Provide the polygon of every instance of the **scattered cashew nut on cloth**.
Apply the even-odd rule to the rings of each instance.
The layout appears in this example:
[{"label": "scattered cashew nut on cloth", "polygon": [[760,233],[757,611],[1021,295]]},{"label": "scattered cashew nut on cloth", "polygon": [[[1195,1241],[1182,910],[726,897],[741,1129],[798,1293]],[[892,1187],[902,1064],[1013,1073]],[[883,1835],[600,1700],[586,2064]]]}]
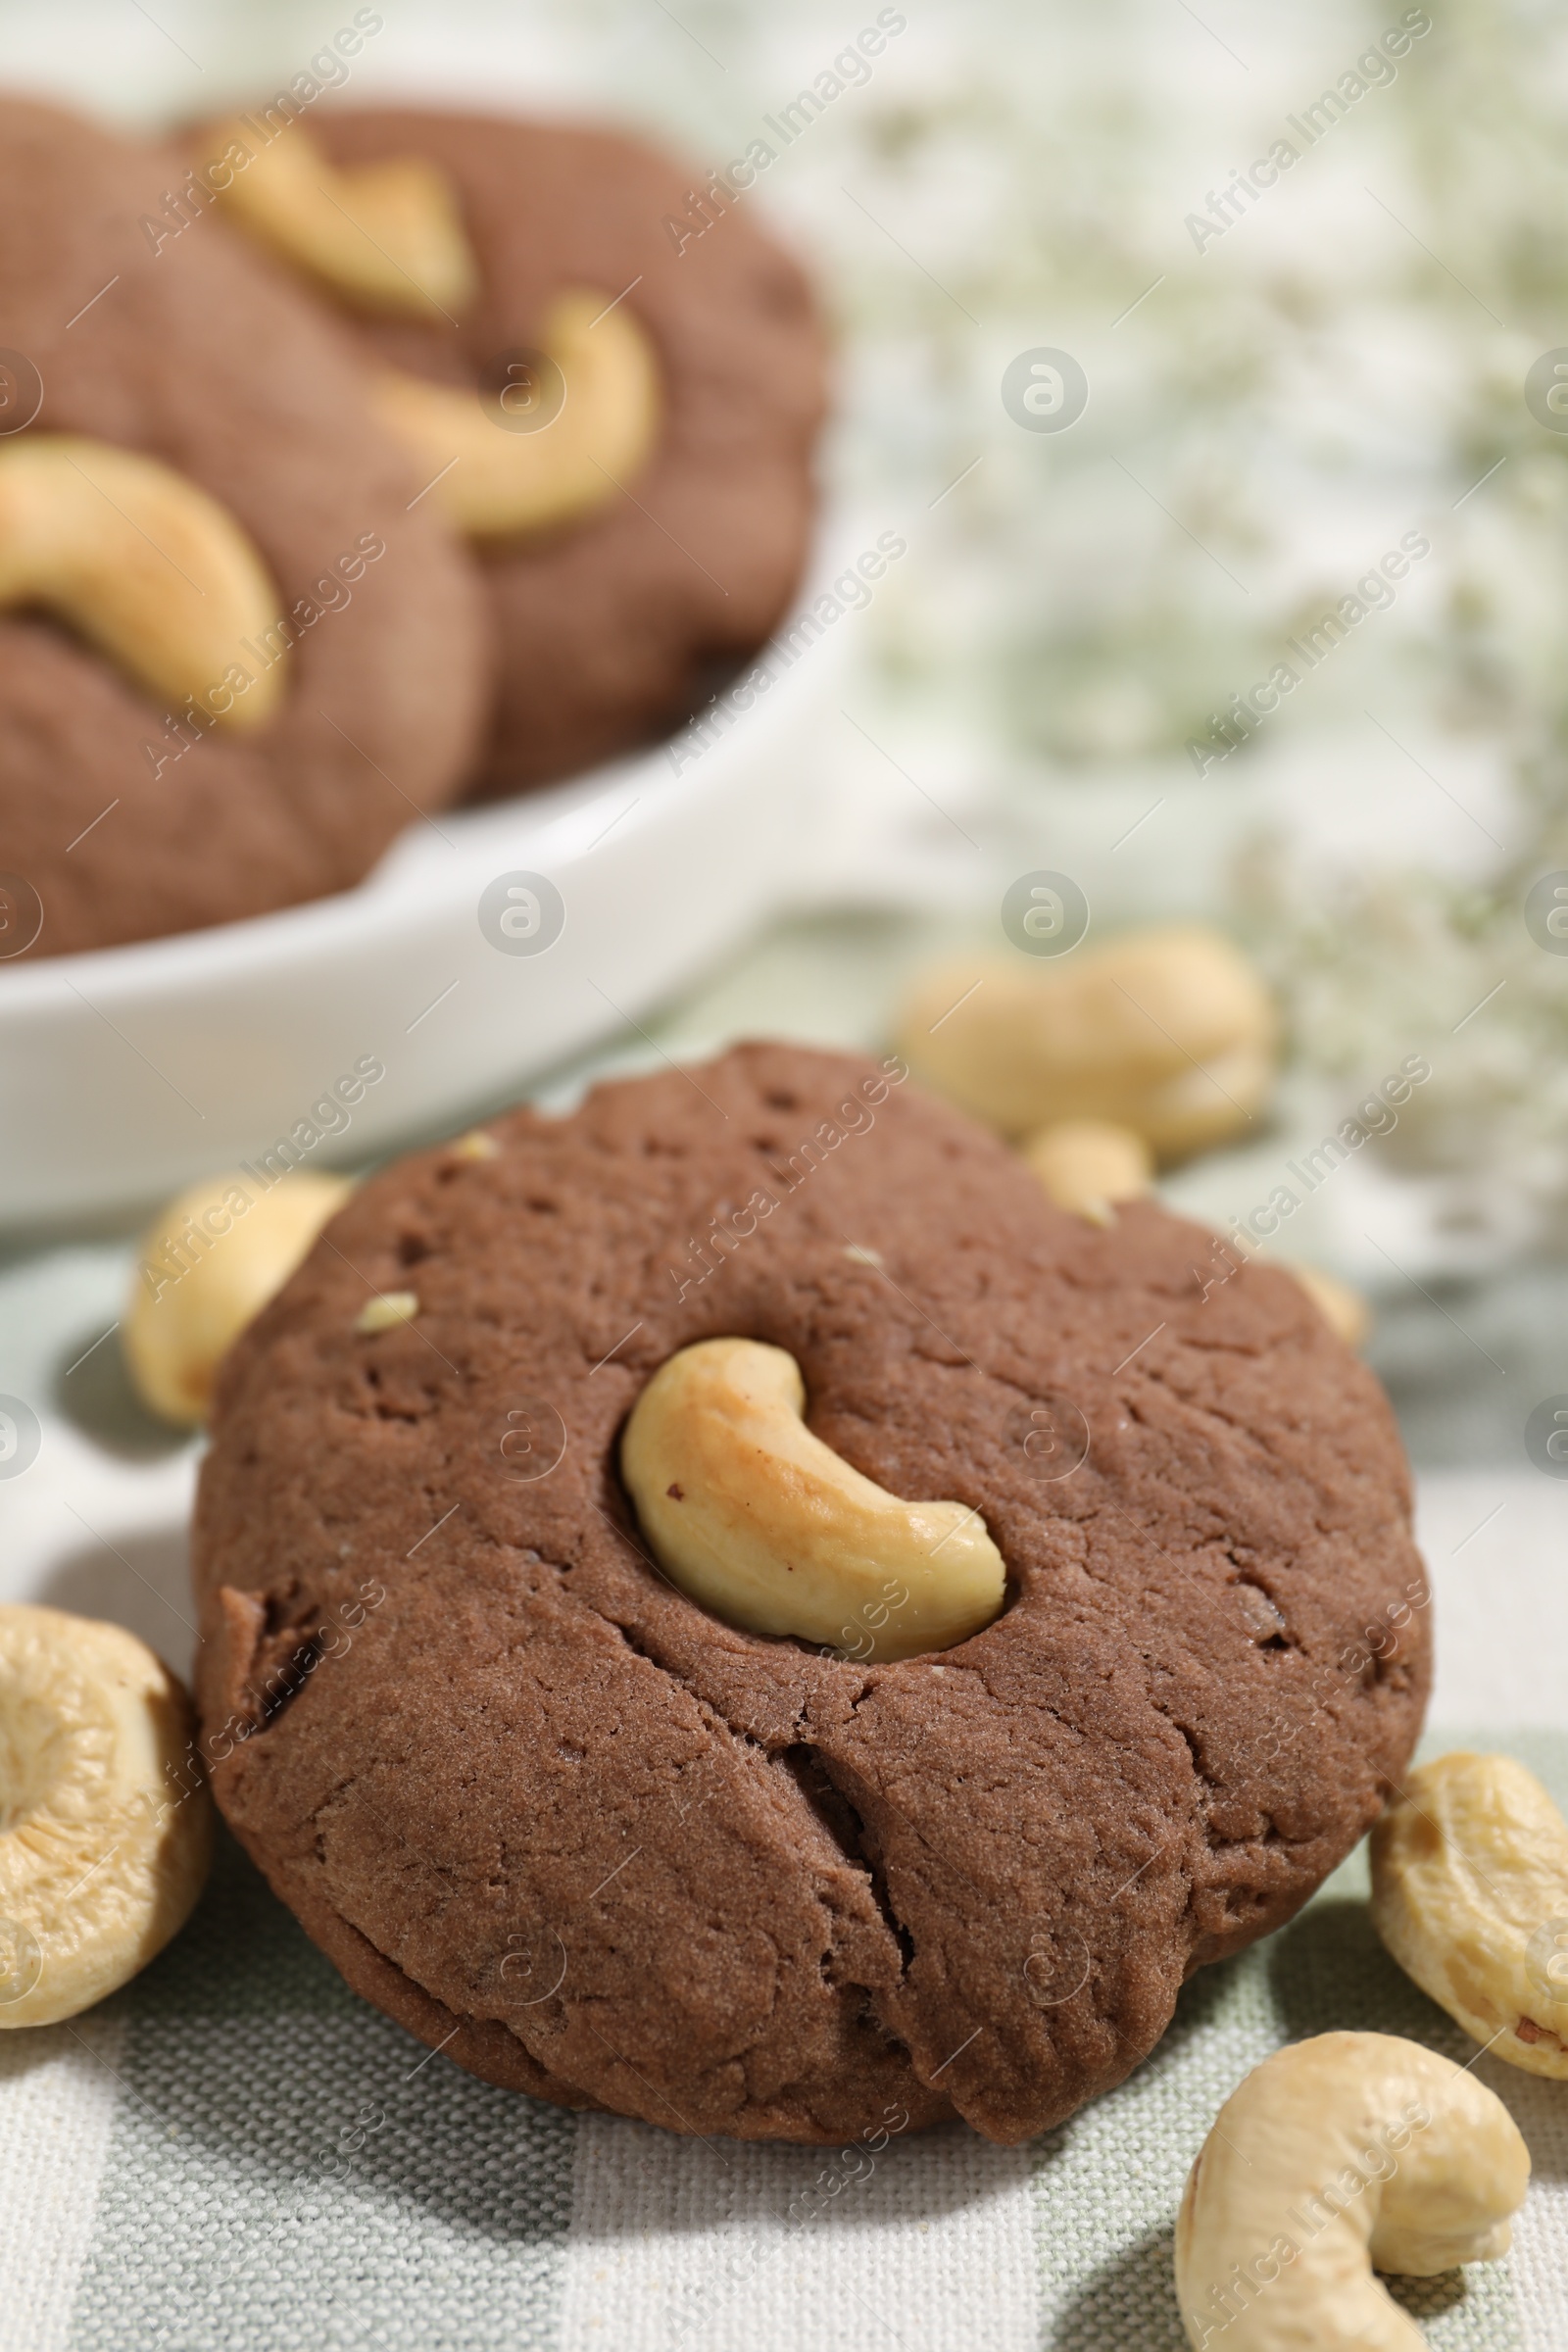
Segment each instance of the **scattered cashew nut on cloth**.
[{"label": "scattered cashew nut on cloth", "polygon": [[1454,1751],[1412,1772],[1372,1833],[1372,1918],[1380,1936],[1404,1971],[1471,2035],[1510,2065],[1534,2074],[1568,2082],[1568,1824],[1535,1776],[1510,1756]]},{"label": "scattered cashew nut on cloth", "polygon": [[121,1348],[137,1396],[155,1413],[177,1426],[195,1427],[207,1419],[217,1368],[230,1346],[287,1280],[354,1188],[348,1179],[293,1168],[265,1193],[254,1170],[201,1181],[172,1200],[142,1237],[122,1319]]},{"label": "scattered cashew nut on cloth", "polygon": [[195,1749],[195,1718],[182,1685],[141,1642],[122,1628],[44,1607],[0,1605],[0,2029],[48,2025],[75,2016],[123,1984],[155,1956],[186,1921],[203,1887],[212,1856],[215,1816]]},{"label": "scattered cashew nut on cloth", "polygon": [[918,976],[903,1005],[897,1043],[914,1073],[962,1108],[1010,1137],[1021,1138],[1055,1120],[1086,1119],[1118,1123],[1139,1132],[1160,1161],[1174,1161],[1246,1133],[1271,1095],[1277,1064],[1278,1013],[1261,976],[1232,941],[1205,925],[1144,928],[1039,965],[1017,957],[971,956],[939,964]]},{"label": "scattered cashew nut on cloth", "polygon": [[1374,2276],[1375,2271],[1431,2278],[1466,2262],[1498,2258],[1509,2248],[1509,2218],[1523,2201],[1531,2168],[1525,2141],[1499,2099],[1470,2073],[1404,2037],[1339,2031],[1285,2047],[1251,2071],[1223,2106],[1189,2177],[1176,2230],[1175,2277],[1188,2340],[1200,2352],[1222,2343],[1226,2352],[1422,2352],[1426,2339]]}]

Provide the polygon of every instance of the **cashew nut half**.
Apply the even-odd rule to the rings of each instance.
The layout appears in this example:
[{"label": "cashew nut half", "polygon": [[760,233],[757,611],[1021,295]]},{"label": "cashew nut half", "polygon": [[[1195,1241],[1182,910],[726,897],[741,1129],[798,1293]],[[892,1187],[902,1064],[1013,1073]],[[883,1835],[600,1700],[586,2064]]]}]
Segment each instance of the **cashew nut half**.
[{"label": "cashew nut half", "polygon": [[[176,704],[190,697],[215,723],[247,730],[269,718],[281,691],[284,665],[264,666],[243,648],[276,621],[278,595],[256,549],[229,513],[194,483],[157,460],[86,437],[28,433],[0,446],[0,607],[38,606],[70,625],[121,666],[143,689]],[[212,698],[221,689],[229,698],[220,709]]]},{"label": "cashew nut half", "polygon": [[1103,1227],[1115,1224],[1114,1203],[1148,1195],[1152,1187],[1152,1157],[1142,1136],[1132,1129],[1109,1122],[1083,1119],[1056,1122],[1041,1130],[1023,1146],[1023,1155],[1050,1198],[1058,1205]]},{"label": "cashew nut half", "polygon": [[0,2028],[45,2025],[74,2016],[119,1987],[150,1961],[189,1916],[205,1881],[213,1845],[212,1803],[194,1758],[192,1711],[181,1685],[144,1644],[121,1628],[42,1607],[0,1605]]},{"label": "cashew nut half", "polygon": [[178,1196],[144,1234],[122,1326],[122,1346],[132,1384],[150,1410],[180,1426],[194,1426],[207,1418],[217,1369],[227,1349],[303,1260],[321,1229],[354,1188],[347,1179],[293,1169],[265,1193],[249,1171],[207,1180]]},{"label": "cashew nut half", "polygon": [[459,530],[481,540],[540,531],[585,515],[609,501],[645,463],[660,424],[660,375],[651,343],[627,311],[609,308],[611,297],[578,291],[559,298],[543,320],[542,344],[564,379],[564,399],[556,416],[533,431],[511,430],[488,412],[476,394],[395,370],[382,371],[374,395],[382,420],[429,473],[431,494]]},{"label": "cashew nut half", "polygon": [[684,1348],[662,1365],[638,1397],[621,1444],[621,1468],[645,1536],[670,1579],[717,1616],[751,1631],[849,1648],[861,1658],[896,1660],[954,1645],[999,1615],[1004,1595],[1004,1564],[979,1514],[955,1501],[904,1502],[853,1468],[804,1425],[805,1390],[798,1364],[784,1349],[743,1339],[718,1337]]},{"label": "cashew nut half", "polygon": [[432,318],[463,311],[477,291],[478,271],[447,175],[426,159],[415,156],[336,170],[297,122],[258,149],[255,125],[236,120],[213,133],[209,178],[219,166],[230,172],[220,199],[250,233],[348,302],[368,312]]},{"label": "cashew nut half", "polygon": [[1288,2046],[1252,2070],[1223,2106],[1189,2175],[1176,2230],[1175,2282],[1189,2342],[1238,2352],[1420,2352],[1426,2339],[1373,2276],[1374,2270],[1423,2278],[1507,2252],[1508,2219],[1524,2199],[1531,2162],[1520,2132],[1495,2094],[1451,2062],[1402,2037],[1338,2031]]},{"label": "cashew nut half", "polygon": [[1536,1776],[1509,1756],[1455,1751],[1415,1770],[1374,1829],[1371,1842],[1373,1922],[1390,1952],[1413,1980],[1480,2043],[1521,2070],[1568,2082],[1568,1825]]},{"label": "cashew nut half", "polygon": [[898,1044],[914,1072],[961,1106],[1012,1137],[1069,1118],[1114,1121],[1140,1133],[1160,1160],[1174,1160],[1247,1131],[1266,1099],[1274,1075],[1277,1017],[1261,976],[1237,947],[1216,930],[1185,925],[1143,930],[1051,960],[969,958],[940,966],[920,978],[903,1008]]}]

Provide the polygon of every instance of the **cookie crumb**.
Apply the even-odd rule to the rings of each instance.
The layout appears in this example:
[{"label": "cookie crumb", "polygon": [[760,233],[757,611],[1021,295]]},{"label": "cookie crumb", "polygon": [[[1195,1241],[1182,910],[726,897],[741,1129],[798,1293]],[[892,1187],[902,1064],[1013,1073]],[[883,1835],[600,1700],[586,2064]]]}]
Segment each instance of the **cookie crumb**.
[{"label": "cookie crumb", "polygon": [[363,1335],[376,1334],[413,1320],[421,1309],[417,1295],[409,1290],[377,1296],[367,1302],[356,1318],[354,1330]]}]

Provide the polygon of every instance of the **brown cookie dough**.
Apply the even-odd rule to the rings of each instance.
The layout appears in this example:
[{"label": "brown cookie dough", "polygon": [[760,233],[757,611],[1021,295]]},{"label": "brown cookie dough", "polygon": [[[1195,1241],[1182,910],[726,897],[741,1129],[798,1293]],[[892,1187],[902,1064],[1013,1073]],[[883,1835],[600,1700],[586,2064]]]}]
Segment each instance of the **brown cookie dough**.
[{"label": "brown cookie dough", "polygon": [[23,434],[78,434],[157,459],[220,503],[253,542],[277,590],[277,619],[293,638],[279,709],[254,733],[215,731],[171,710],[62,622],[19,612],[0,615],[0,873],[19,876],[43,905],[34,956],[143,939],[260,913],[354,885],[408,822],[453,800],[485,715],[489,628],[468,557],[429,508],[415,507],[408,459],[368,418],[363,357],[335,322],[220,220],[193,206],[177,234],[164,209],[172,162],[40,104],[0,100],[0,304],[8,386],[41,380],[41,407]]},{"label": "brown cookie dough", "polygon": [[454,187],[479,270],[480,296],[458,323],[359,322],[381,357],[412,372],[494,391],[508,354],[538,345],[542,318],[558,295],[586,287],[620,299],[654,343],[662,379],[663,429],[649,464],[596,514],[540,538],[482,553],[501,647],[501,683],[493,734],[474,790],[497,796],[559,778],[661,737],[703,704],[773,630],[801,578],[813,515],[810,453],[825,402],[822,335],[802,271],[757,225],[743,200],[680,246],[664,223],[687,218],[693,173],[634,140],[606,130],[405,110],[312,110],[308,131],[336,165],[353,167],[413,154],[433,161]]},{"label": "brown cookie dough", "polygon": [[[1403,1458],[1385,1397],[1287,1274],[1250,1264],[1202,1298],[1209,1236],[1141,1200],[1104,1231],[1050,1205],[1020,1160],[888,1068],[782,1045],[751,1045],[698,1070],[602,1087],[568,1119],[518,1111],[495,1123],[493,1156],[457,1145],[414,1156],[367,1185],[227,1361],[196,1519],[204,1723],[219,1802],[276,1888],[360,1991],[486,2079],[696,2132],[823,2140],[956,2115],[1004,2142],[1040,2132],[1121,2080],[1161,2036],[1185,1975],[1285,1922],[1366,1830],[1413,1747],[1428,1683],[1428,1634]],[[901,1497],[955,1498],[981,1511],[1009,1572],[1005,1613],[946,1653],[881,1665],[739,1632],[708,1616],[652,1568],[617,1474],[618,1434],[646,1380],[674,1350],[719,1334],[773,1342],[802,1366],[810,1427],[853,1465]],[[356,1323],[376,1294],[413,1293],[414,1319],[368,1335]]]}]

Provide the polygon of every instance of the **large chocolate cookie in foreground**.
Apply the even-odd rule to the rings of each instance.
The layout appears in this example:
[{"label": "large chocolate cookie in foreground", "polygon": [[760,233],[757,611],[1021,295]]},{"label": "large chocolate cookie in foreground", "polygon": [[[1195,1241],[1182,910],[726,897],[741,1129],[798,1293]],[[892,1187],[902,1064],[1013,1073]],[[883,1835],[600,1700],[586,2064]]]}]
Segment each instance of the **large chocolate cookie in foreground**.
[{"label": "large chocolate cookie in foreground", "polygon": [[454,191],[477,267],[476,294],[456,318],[420,324],[361,320],[360,329],[382,357],[413,372],[492,392],[511,353],[540,345],[552,302],[579,288],[598,289],[651,339],[661,381],[659,438],[643,467],[609,479],[600,511],[539,538],[492,544],[481,555],[503,659],[495,722],[475,788],[496,795],[546,782],[645,744],[684,721],[771,633],[798,587],[815,510],[810,458],[824,404],[823,336],[804,274],[741,204],[709,203],[702,231],[686,218],[696,201],[689,170],[627,136],[580,126],[405,110],[346,109],[313,118],[311,132],[336,166],[356,168],[416,156],[436,166]]},{"label": "large chocolate cookie in foreground", "polygon": [[[602,1087],[568,1119],[514,1112],[491,1135],[411,1157],[366,1185],[227,1361],[197,1512],[203,1716],[219,1803],[273,1885],[358,1990],[483,2078],[695,2132],[821,2140],[956,2114],[1000,2141],[1035,2133],[1122,2079],[1161,2036],[1185,1975],[1284,1922],[1367,1829],[1413,1747],[1428,1679],[1427,1620],[1402,1455],[1384,1396],[1288,1275],[1250,1264],[1201,1296],[1210,1237],[1142,1201],[1103,1231],[1051,1206],[1017,1159],[887,1067],[778,1045],[751,1045],[700,1069]],[[956,1499],[981,1513],[1007,1565],[1004,1613],[954,1648],[885,1664],[740,1632],[703,1611],[651,1566],[617,1472],[619,1433],[651,1375],[679,1348],[723,1334],[768,1342],[798,1359],[815,1435],[896,1496]]]},{"label": "large chocolate cookie in foreground", "polygon": [[[244,240],[193,203],[169,213],[170,160],[46,106],[5,98],[0,114],[0,958],[20,949],[40,956],[197,929],[343,890],[358,881],[407,823],[454,799],[487,711],[488,623],[469,558],[418,493],[405,454],[369,417],[364,362],[343,329]],[[187,694],[129,671],[86,622],[116,605],[123,636],[169,651],[185,618],[213,613],[218,590],[191,553],[190,517],[175,494],[220,528],[228,570],[236,532],[255,587],[244,631],[190,667]],[[127,511],[118,478],[157,471],[142,511]]]}]

